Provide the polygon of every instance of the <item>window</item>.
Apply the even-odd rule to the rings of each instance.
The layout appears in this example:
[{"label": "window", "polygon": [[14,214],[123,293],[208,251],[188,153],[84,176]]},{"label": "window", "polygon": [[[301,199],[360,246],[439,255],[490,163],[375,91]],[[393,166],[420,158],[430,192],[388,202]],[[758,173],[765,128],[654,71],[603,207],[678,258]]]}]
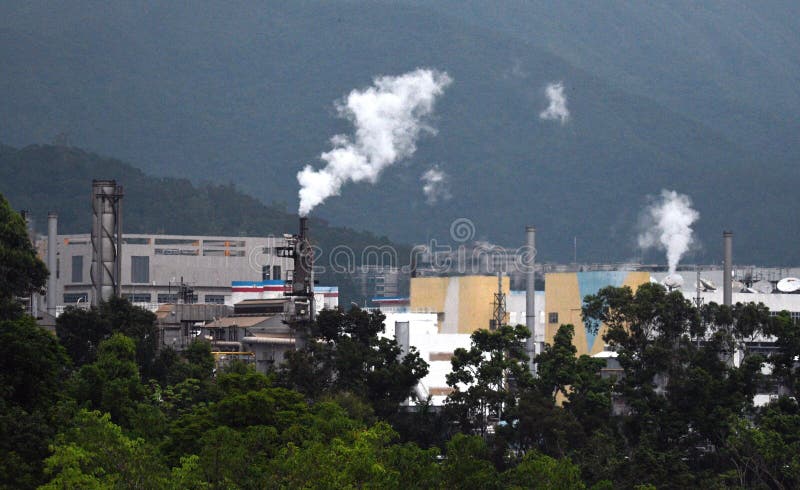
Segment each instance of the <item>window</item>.
[{"label": "window", "polygon": [[199,240],[191,239],[181,239],[159,238],[155,238],[155,245],[190,245],[199,246]]},{"label": "window", "polygon": [[207,249],[203,249],[203,256],[218,256],[245,257],[245,250],[231,250],[227,249],[221,250]]},{"label": "window", "polygon": [[160,303],[169,303],[173,304],[177,303],[177,294],[173,294],[159,293],[157,296],[157,302]]},{"label": "window", "polygon": [[149,283],[149,256],[131,256],[131,283]]},{"label": "window", "polygon": [[132,245],[146,245],[150,244],[150,238],[128,237],[124,237],[123,239],[123,243],[125,244]]},{"label": "window", "polygon": [[550,312],[548,315],[548,323],[558,323],[558,313],[556,312]]},{"label": "window", "polygon": [[133,303],[149,303],[151,300],[151,293],[133,293],[131,294],[123,294],[122,297]]},{"label": "window", "polygon": [[65,293],[63,298],[65,304],[74,304],[80,302],[88,302],[88,293]]},{"label": "window", "polygon": [[265,265],[263,266],[262,267],[262,281],[266,281],[270,280],[270,267],[269,265]]},{"label": "window", "polygon": [[71,279],[73,283],[83,283],[83,255],[73,255],[72,258],[72,275]]},{"label": "window", "polygon": [[205,297],[205,303],[214,304],[224,304],[225,300],[225,296],[223,295],[218,295],[206,294]]},{"label": "window", "polygon": [[272,268],[273,271],[272,276],[273,280],[281,280],[282,276],[281,275],[281,266],[275,264]]},{"label": "window", "polygon": [[221,240],[204,240],[203,244],[205,248],[206,247],[223,247],[227,248],[232,247],[245,247],[245,241]]}]

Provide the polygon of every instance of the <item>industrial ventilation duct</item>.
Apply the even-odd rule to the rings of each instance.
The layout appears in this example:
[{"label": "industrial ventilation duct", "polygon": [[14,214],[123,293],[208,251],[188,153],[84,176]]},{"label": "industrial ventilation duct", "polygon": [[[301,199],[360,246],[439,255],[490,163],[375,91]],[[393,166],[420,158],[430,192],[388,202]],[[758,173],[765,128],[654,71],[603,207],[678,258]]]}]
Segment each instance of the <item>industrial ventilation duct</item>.
[{"label": "industrial ventilation duct", "polygon": [[91,240],[93,257],[92,261],[91,276],[93,291],[92,304],[97,305],[115,295],[120,295],[121,269],[122,235],[121,202],[123,194],[122,186],[118,186],[115,180],[93,180],[92,187],[92,204],[93,216]]}]

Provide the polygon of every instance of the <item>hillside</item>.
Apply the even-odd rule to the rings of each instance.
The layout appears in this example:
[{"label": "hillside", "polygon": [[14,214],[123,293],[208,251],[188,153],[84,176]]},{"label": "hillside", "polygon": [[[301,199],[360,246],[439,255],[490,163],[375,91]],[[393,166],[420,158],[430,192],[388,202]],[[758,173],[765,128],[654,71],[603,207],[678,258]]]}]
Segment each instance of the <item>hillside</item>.
[{"label": "hillside", "polygon": [[[39,232],[46,233],[47,213],[52,210],[59,213],[59,233],[88,233],[91,228],[91,180],[101,178],[115,179],[124,187],[123,210],[123,225],[125,233],[145,233],[262,236],[297,233],[297,216],[244,194],[231,184],[196,186],[184,179],[152,177],[124,162],[99,156],[76,148],[47,145],[31,146],[21,149],[0,145],[0,191],[15,209],[29,210]],[[364,246],[378,246],[391,244],[386,238],[351,229],[331,226],[319,219],[311,219],[310,224],[314,243],[326,252],[341,244],[355,249],[357,258]],[[342,301],[364,300],[354,297],[349,276],[344,275],[325,275],[321,280],[340,284]],[[327,254],[321,253],[319,265],[327,265]],[[408,247],[395,245],[401,253],[407,254]]]},{"label": "hillside", "polygon": [[789,0],[765,0],[759,3],[740,0],[708,0],[701,2],[670,0],[654,3],[613,0],[601,2],[556,2],[545,0],[508,1],[491,3],[473,0],[443,0],[434,4],[437,11],[479,27],[488,26],[493,30],[551,52],[577,67],[597,75],[617,87],[655,101],[720,132],[726,136],[765,155],[779,158],[794,154],[795,160],[800,149],[800,122],[795,115],[800,108],[800,38],[797,21],[800,16],[800,3]]},{"label": "hillside", "polygon": [[[15,146],[44,141],[66,131],[72,144],[137,162],[146,172],[202,181],[228,182],[264,202],[296,206],[296,172],[328,148],[328,137],[351,128],[333,115],[333,101],[379,74],[396,74],[424,65],[447,71],[455,80],[436,108],[437,137],[423,140],[413,160],[390,169],[377,185],[353,185],[314,212],[332,224],[371,230],[402,242],[448,239],[449,223],[463,216],[475,222],[478,237],[509,246],[522,241],[524,224],[536,223],[541,260],[571,260],[573,237],[577,237],[579,261],[625,260],[634,256],[636,223],[647,196],[667,187],[691,195],[701,216],[697,229],[702,245],[688,260],[717,261],[722,228],[735,230],[737,261],[782,264],[800,262],[800,250],[786,245],[800,240],[795,212],[800,201],[794,185],[800,175],[797,151],[788,143],[797,132],[777,115],[772,102],[744,104],[757,98],[751,77],[737,85],[735,66],[720,70],[713,57],[679,64],[702,47],[697,31],[708,23],[662,22],[665,34],[652,27],[664,10],[609,9],[608,13],[588,10],[570,24],[568,8],[554,10],[535,24],[536,10],[499,10],[493,18],[477,7],[441,11],[419,6],[356,1],[335,3],[312,1],[272,3],[256,8],[243,2],[186,7],[173,3],[99,5],[77,2],[57,6],[33,1],[25,9],[0,6],[0,56],[7,66],[0,90],[13,95],[0,108],[0,135]],[[564,126],[539,120],[545,84],[563,79],[573,119]],[[652,42],[634,43],[641,32],[626,29],[632,45],[615,65],[609,37],[592,36],[592,18],[608,32],[615,21],[659,33]],[[426,204],[418,177],[434,163],[449,173],[452,199],[434,207]],[[685,49],[662,57],[661,73],[652,69],[671,32],[686,43]],[[763,41],[752,41],[750,50],[732,51],[731,58],[763,52]],[[796,87],[787,81],[782,87],[787,108],[793,107]],[[723,33],[731,33],[737,18],[713,17]],[[784,77],[793,80],[795,61],[789,57]],[[571,43],[552,34],[563,23],[563,38],[577,34]],[[777,16],[773,12],[760,18],[767,29]],[[547,42],[537,42],[536,32],[550,33]],[[695,115],[686,109],[693,106],[711,108]],[[672,9],[679,13],[692,6],[677,3]],[[681,94],[692,94],[682,105],[675,102]],[[711,83],[701,77],[720,72]],[[653,79],[663,79],[663,85],[647,84]],[[776,23],[777,36],[787,30]],[[655,97],[665,85],[673,89]],[[743,126],[719,121],[745,121]],[[645,73],[637,82],[632,74]]]}]

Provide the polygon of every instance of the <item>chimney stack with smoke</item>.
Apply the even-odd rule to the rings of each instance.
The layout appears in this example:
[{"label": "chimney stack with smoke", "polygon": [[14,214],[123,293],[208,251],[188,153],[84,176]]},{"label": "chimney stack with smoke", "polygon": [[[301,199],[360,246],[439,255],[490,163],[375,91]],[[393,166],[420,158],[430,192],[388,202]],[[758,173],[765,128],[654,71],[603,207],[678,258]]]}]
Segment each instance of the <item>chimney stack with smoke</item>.
[{"label": "chimney stack with smoke", "polygon": [[638,244],[643,249],[654,248],[664,250],[667,258],[669,275],[675,274],[680,259],[687,252],[694,241],[692,225],[700,216],[698,212],[691,207],[692,203],[690,197],[673,191],[663,190],[659,200],[654,199],[648,207],[643,217],[642,225],[644,229],[638,238]]},{"label": "chimney stack with smoke", "polygon": [[305,216],[329,197],[338,195],[344,183],[366,181],[374,184],[383,170],[398,161],[410,157],[416,150],[416,141],[422,132],[435,133],[433,128],[425,124],[424,119],[432,113],[435,100],[453,80],[445,73],[427,69],[419,69],[396,77],[386,76],[375,78],[373,86],[363,90],[354,90],[336,106],[339,115],[353,123],[356,133],[352,136],[340,134],[330,138],[333,148],[320,156],[326,165],[318,171],[308,164],[296,175],[300,186],[299,196],[300,200],[299,215]]}]

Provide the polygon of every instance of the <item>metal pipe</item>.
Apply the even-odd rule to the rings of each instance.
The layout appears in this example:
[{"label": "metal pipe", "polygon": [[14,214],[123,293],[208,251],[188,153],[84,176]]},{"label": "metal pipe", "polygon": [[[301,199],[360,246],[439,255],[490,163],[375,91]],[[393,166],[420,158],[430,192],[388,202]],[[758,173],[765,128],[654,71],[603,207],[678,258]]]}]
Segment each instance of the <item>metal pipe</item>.
[{"label": "metal pipe", "polygon": [[48,234],[47,257],[47,266],[49,270],[49,275],[47,283],[46,308],[49,315],[56,316],[57,294],[57,227],[58,215],[54,212],[48,213]]},{"label": "metal pipe", "polygon": [[732,306],[732,241],[733,233],[730,231],[724,231],[723,234],[724,255],[723,274],[723,304],[727,306]]},{"label": "metal pipe", "polygon": [[91,276],[92,276],[93,291],[92,304],[96,306],[102,301],[106,301],[119,291],[119,262],[120,240],[119,205],[122,195],[121,186],[117,186],[115,180],[93,180],[92,187],[93,193],[92,197],[93,217],[92,242],[93,255]]},{"label": "metal pipe", "polygon": [[116,192],[117,198],[115,202],[115,236],[116,234],[115,245],[116,245],[114,278],[115,284],[114,291],[114,295],[118,297],[122,297],[122,250],[123,246],[122,223],[122,202],[123,188],[121,185],[116,187]]},{"label": "metal pipe", "polygon": [[529,359],[529,367],[534,371],[534,359],[536,352],[536,323],[535,300],[535,256],[536,252],[535,243],[535,226],[528,225],[526,229],[527,260],[525,266],[527,267],[526,274],[526,325],[530,332],[530,336],[526,343],[526,348]]},{"label": "metal pipe", "polygon": [[242,344],[271,344],[292,345],[296,343],[296,340],[293,338],[279,337],[258,337],[249,336],[242,338]]}]

